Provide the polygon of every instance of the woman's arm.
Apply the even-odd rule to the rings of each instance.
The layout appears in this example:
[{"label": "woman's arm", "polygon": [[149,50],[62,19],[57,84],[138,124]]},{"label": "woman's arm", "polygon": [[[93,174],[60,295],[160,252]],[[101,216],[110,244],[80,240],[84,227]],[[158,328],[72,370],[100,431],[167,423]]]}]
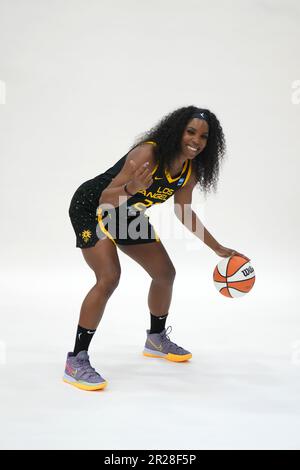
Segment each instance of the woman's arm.
[{"label": "woman's arm", "polygon": [[102,193],[99,200],[99,204],[109,204],[115,207],[119,207],[120,203],[119,197],[125,200],[132,197],[125,192],[124,186],[127,182],[127,188],[130,193],[135,194],[139,189],[134,186],[131,181],[134,173],[133,167],[130,163],[130,160],[134,161],[138,169],[147,162],[149,162],[148,168],[151,172],[155,164],[155,159],[153,151],[153,146],[148,144],[142,144],[132,150],[128,154],[123,167],[116,177],[112,179],[112,180]]},{"label": "woman's arm", "polygon": [[181,222],[186,227],[197,237],[213,250],[215,251],[220,245],[204,226],[196,214],[191,207],[192,199],[192,195],[193,189],[197,182],[194,178],[190,177],[193,178],[187,184],[187,185],[175,192],[174,197],[174,211],[176,216]]},{"label": "woman's arm", "polygon": [[174,211],[178,219],[197,237],[213,250],[218,256],[225,257],[229,257],[233,255],[238,255],[244,257],[247,261],[249,258],[241,253],[233,249],[222,246],[210,233],[202,223],[191,207],[192,199],[192,193],[197,181],[193,172],[189,181],[186,185],[175,192],[174,197]]},{"label": "woman's arm", "polygon": [[181,222],[184,226],[188,228],[191,232],[208,246],[214,251],[218,249],[220,245],[217,241],[204,226],[201,221],[191,207],[193,190],[197,183],[194,170],[193,170],[189,180],[186,185],[181,188],[175,192],[174,197],[174,211],[176,216]]}]

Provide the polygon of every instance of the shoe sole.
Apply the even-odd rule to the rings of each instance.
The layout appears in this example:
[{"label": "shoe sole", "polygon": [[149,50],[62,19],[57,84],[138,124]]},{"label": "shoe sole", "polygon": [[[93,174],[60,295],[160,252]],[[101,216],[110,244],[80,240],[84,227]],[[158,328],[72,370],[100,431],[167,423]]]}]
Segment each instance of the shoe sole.
[{"label": "shoe sole", "polygon": [[174,362],[184,362],[189,360],[192,356],[192,354],[180,355],[182,356],[172,354],[170,353],[164,355],[160,355],[151,353],[144,351],[143,350],[143,355],[147,357],[165,359]]},{"label": "shoe sole", "polygon": [[65,378],[67,377],[63,377],[63,381],[77,388],[87,391],[94,391],[104,389],[107,385],[108,384],[106,381],[102,383],[99,384],[89,385],[82,383],[79,382],[74,380],[73,382],[72,380]]}]

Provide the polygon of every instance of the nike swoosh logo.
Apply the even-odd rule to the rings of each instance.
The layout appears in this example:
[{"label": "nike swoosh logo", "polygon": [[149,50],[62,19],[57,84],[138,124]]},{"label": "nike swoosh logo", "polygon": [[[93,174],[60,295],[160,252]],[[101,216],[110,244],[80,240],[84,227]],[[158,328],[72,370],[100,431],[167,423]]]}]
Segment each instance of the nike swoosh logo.
[{"label": "nike swoosh logo", "polygon": [[92,331],[89,331],[88,329],[87,334],[94,334],[96,332]]},{"label": "nike swoosh logo", "polygon": [[162,345],[159,345],[159,346],[155,344],[152,340],[148,339],[148,342],[153,346],[159,351],[162,351],[163,348]]},{"label": "nike swoosh logo", "polygon": [[155,177],[155,180],[164,179],[161,177]]}]

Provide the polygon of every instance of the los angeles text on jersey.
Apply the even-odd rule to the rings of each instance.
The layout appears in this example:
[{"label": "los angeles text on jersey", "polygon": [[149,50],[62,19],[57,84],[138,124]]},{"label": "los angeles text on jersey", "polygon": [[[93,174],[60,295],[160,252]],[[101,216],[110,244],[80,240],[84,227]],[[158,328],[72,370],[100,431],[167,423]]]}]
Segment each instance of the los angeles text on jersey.
[{"label": "los angeles text on jersey", "polygon": [[113,454],[104,458],[104,464],[109,465],[127,465],[135,468],[138,464],[159,465],[159,464],[166,465],[170,464],[171,465],[185,464],[188,465],[196,463],[196,455],[192,454],[174,454],[170,453],[168,454],[149,454],[142,457],[134,456],[120,456]]},{"label": "los angeles text on jersey", "polygon": [[169,197],[173,195],[174,191],[173,189],[165,187],[166,188],[163,188],[159,187],[154,193],[150,191],[148,193],[147,190],[141,190],[137,192],[140,193],[144,196],[148,198],[155,199],[159,199],[164,201],[168,199]]}]

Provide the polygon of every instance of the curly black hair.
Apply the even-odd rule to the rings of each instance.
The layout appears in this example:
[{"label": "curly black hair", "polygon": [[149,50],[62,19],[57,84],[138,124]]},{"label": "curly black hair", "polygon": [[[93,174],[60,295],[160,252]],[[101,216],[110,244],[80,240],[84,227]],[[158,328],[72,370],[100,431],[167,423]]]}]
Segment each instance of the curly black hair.
[{"label": "curly black hair", "polygon": [[154,141],[158,144],[155,148],[155,152],[156,158],[163,162],[164,168],[169,169],[171,164],[180,152],[182,136],[187,125],[195,112],[205,112],[209,117],[209,134],[207,144],[204,150],[193,159],[193,164],[197,181],[199,183],[200,189],[206,195],[210,190],[216,191],[219,174],[220,164],[226,152],[226,145],[223,130],[217,117],[210,110],[200,108],[193,106],[189,106],[179,108],[164,116],[155,127],[144,133],[139,135],[135,140],[130,150],[143,142],[150,140]]}]

